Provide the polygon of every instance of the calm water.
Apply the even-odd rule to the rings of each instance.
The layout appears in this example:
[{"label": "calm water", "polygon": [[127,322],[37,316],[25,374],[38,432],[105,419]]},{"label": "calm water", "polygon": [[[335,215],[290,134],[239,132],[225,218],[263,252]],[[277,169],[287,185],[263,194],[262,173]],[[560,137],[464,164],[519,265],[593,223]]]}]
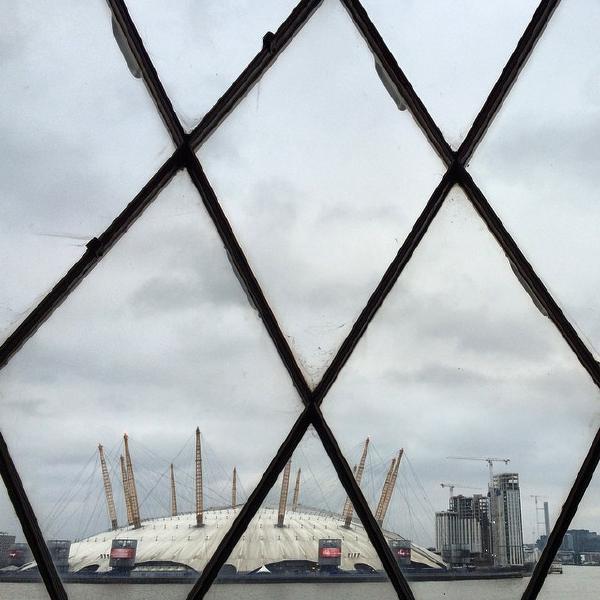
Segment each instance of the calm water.
[{"label": "calm water", "polygon": [[[216,585],[207,597],[213,600],[321,600],[325,599],[358,600],[368,599],[393,600],[397,598],[389,585],[384,583],[356,584],[289,584]],[[527,582],[523,580],[503,580],[483,582],[471,581],[466,582],[412,583],[417,600],[518,600]],[[66,586],[71,600],[104,600],[111,597],[130,600],[183,600],[190,589],[189,585],[90,585],[74,584]],[[597,600],[600,596],[600,567],[564,567],[563,575],[550,575],[539,598],[543,600]],[[0,583],[0,600],[48,600],[44,588],[37,584],[12,584]]]}]

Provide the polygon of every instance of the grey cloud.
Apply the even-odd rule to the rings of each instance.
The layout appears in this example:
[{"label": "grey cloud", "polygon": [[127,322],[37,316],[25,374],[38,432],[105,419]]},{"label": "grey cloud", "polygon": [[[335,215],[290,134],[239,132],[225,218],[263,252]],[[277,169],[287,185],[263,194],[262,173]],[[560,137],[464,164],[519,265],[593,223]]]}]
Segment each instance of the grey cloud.
[{"label": "grey cloud", "polygon": [[430,384],[453,388],[456,387],[462,387],[474,385],[479,386],[488,386],[494,383],[496,379],[488,374],[482,373],[468,367],[452,367],[441,365],[436,363],[432,363],[411,371],[402,371],[390,369],[383,373],[382,378],[388,381],[392,385],[425,383]]},{"label": "grey cloud", "polygon": [[[572,119],[565,118],[559,119],[547,117],[543,114],[531,110],[514,115],[510,126],[510,135],[501,136],[494,146],[495,161],[494,172],[487,173],[489,177],[502,178],[504,173],[529,179],[533,177],[548,178],[558,181],[574,177],[584,179],[579,184],[594,185],[595,177],[594,170],[600,161],[600,154],[597,149],[597,141],[600,135],[600,124],[596,114],[575,114]],[[573,201],[584,207],[589,202],[588,198],[573,194]]]},{"label": "grey cloud", "polygon": [[[229,469],[236,463],[247,491],[252,489],[302,407],[256,312],[250,308],[195,190],[176,179],[2,373],[2,423],[37,511],[45,517],[100,441],[116,456],[122,430],[128,429],[141,482],[149,493],[164,470],[164,461],[177,456],[197,424],[201,426],[207,451],[207,480],[214,503],[227,491]],[[431,228],[324,402],[323,409],[351,463],[367,433],[374,443],[368,497],[376,497],[389,456],[403,445],[436,510],[444,508],[448,494],[438,484],[448,479],[486,486],[486,465],[446,461],[450,454],[504,453],[522,477],[524,513],[527,493],[547,493],[558,509],[599,422],[596,392],[559,335],[520,289],[504,257],[489,252],[471,214],[439,214],[452,224]],[[316,382],[421,211],[443,168],[408,115],[397,112],[377,79],[370,54],[358,48],[344,69],[297,70],[313,56],[301,49],[286,63],[285,55],[203,146],[199,156],[286,336]],[[33,125],[4,110],[3,137],[9,156],[1,176],[8,201],[0,204],[5,223],[37,233],[98,234],[164,159],[162,123],[154,132],[138,87],[105,99],[91,81],[92,96],[68,129],[53,119],[55,104],[49,103],[46,112],[32,111]],[[528,121],[530,132],[505,137],[489,172],[510,184],[510,174],[537,173],[554,158],[551,141],[563,138],[581,141],[580,149],[562,151],[563,169],[548,176],[553,186],[565,174],[586,175],[597,162],[591,145],[598,128],[586,118],[557,124],[523,113],[515,130]],[[306,501],[318,503],[330,487],[332,508],[338,509],[345,496],[317,440],[294,455],[295,464],[310,465],[320,482],[306,481]],[[226,80],[220,70],[179,89],[175,77],[168,82],[169,92],[178,89],[180,113],[196,118],[195,107],[209,102],[210,79]],[[403,466],[391,525],[401,531],[409,525],[403,495],[411,496],[409,462]],[[100,501],[88,532],[106,527],[99,472],[89,469],[90,488]],[[336,14],[329,12],[314,30],[306,29],[290,45],[328,33]],[[145,503],[147,514],[164,514],[164,480]],[[83,490],[64,506],[64,512],[90,513]],[[162,36],[152,52],[162,57],[161,75],[174,66]],[[331,56],[342,56],[356,39],[343,29]],[[31,266],[39,264],[41,251],[19,238],[18,243]],[[191,461],[191,447],[175,460],[183,482]],[[74,520],[58,531],[70,536],[80,535],[87,521]],[[158,3],[149,12],[149,31],[164,26]],[[191,29],[174,44],[207,43]],[[28,178],[32,163],[56,177]],[[187,11],[168,25],[172,31],[189,24]],[[114,110],[121,135],[113,142],[110,115]],[[97,114],[107,116],[107,128],[89,126]],[[20,38],[4,56],[20,58]],[[127,79],[131,81],[121,57],[110,54]],[[576,198],[572,209],[581,211],[590,199]],[[432,516],[421,508],[414,512],[427,524]],[[103,31],[115,52],[108,18]],[[40,293],[37,276],[30,289],[30,298]],[[56,253],[59,242],[53,239],[43,248]],[[587,527],[599,527],[591,512]],[[100,138],[78,137],[88,130]]]}]

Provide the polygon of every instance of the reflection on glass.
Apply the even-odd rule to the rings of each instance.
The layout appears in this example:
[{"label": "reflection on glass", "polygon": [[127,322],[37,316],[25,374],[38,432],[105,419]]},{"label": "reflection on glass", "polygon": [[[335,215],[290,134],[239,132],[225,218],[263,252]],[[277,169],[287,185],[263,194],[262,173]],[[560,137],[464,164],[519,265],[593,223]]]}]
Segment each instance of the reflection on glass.
[{"label": "reflection on glass", "polygon": [[600,271],[597,266],[600,249],[598,230],[600,215],[599,169],[600,147],[597,142],[600,110],[600,41],[597,34],[600,24],[600,7],[598,3],[567,1],[559,5],[539,43],[473,158],[471,171],[504,223],[569,317],[574,320],[590,347],[600,345],[600,313],[597,300],[600,287]]},{"label": "reflection on glass", "polygon": [[[333,597],[342,593],[351,598],[374,597],[388,599],[397,598],[378,557],[360,521],[355,514],[316,433],[311,427],[300,443],[278,480],[223,567],[218,581],[209,592],[208,598],[243,598],[274,597],[282,593],[291,598],[306,598],[321,597],[325,591]],[[404,540],[389,531],[389,544],[405,548]],[[364,460],[357,468],[362,472],[370,470]]]},{"label": "reflection on glass", "polygon": [[0,257],[2,264],[2,284],[0,288],[0,342],[15,327],[84,252],[87,241],[101,233],[142,187],[169,155],[173,145],[142,82],[132,77],[112,32],[110,12],[103,0],[81,2],[62,0],[48,4],[25,0],[6,4],[3,11],[2,92],[0,96],[0,126],[3,142],[3,158],[0,170]]},{"label": "reflection on glass", "polygon": [[[389,461],[403,448],[395,494],[383,528],[396,531],[423,546],[434,548],[449,569],[468,580],[492,576],[492,582],[468,583],[488,598],[488,590],[504,590],[504,598],[519,598],[531,566],[539,555],[535,543],[545,531],[544,502],[548,502],[548,521],[551,528],[599,425],[598,391],[550,321],[541,314],[512,272],[508,261],[460,190],[452,191],[416,252],[323,403],[323,410],[349,462],[356,461],[356,440],[369,432],[373,455]],[[383,468],[368,489],[374,511],[377,504],[376,492],[386,478]],[[466,588],[448,583],[448,593],[460,598]],[[429,598],[426,584],[415,586],[417,598]]]},{"label": "reflection on glass", "polygon": [[[233,273],[219,239],[189,179],[183,173],[175,178],[113,249],[13,359],[0,375],[0,424],[46,538],[70,541],[67,582],[81,577],[127,576],[133,561],[135,577],[166,575],[196,577],[233,520],[234,504],[245,501],[300,412],[302,406],[272,343]],[[232,501],[232,469],[236,467],[236,501]],[[135,540],[135,545],[121,544],[125,540]]]},{"label": "reflection on glass", "polygon": [[296,0],[263,0],[256,2],[237,0],[222,2],[218,0],[205,0],[198,2],[181,1],[165,3],[160,0],[128,0],[127,5],[176,110],[186,129],[191,130],[226,91],[242,71],[262,48],[262,38],[268,31],[275,32],[297,4]]},{"label": "reflection on glass", "polygon": [[[540,600],[557,600],[561,598],[574,597],[583,600],[592,600],[596,598],[600,579],[600,518],[600,480],[596,472],[563,539],[551,571],[551,575],[547,578],[539,595]],[[541,551],[546,541],[546,536],[541,536],[538,545]]]},{"label": "reflection on glass", "polygon": [[363,0],[364,7],[398,62],[450,144],[455,148],[459,146],[517,44],[538,4],[537,0],[489,0],[483,3],[476,0],[422,0],[418,2],[391,0]]},{"label": "reflection on glass", "polygon": [[201,161],[279,321],[311,384],[316,384],[407,235],[445,169],[408,111],[399,111],[399,99],[391,97],[377,71],[377,64],[340,3],[333,0],[323,3],[259,83],[199,151]]}]

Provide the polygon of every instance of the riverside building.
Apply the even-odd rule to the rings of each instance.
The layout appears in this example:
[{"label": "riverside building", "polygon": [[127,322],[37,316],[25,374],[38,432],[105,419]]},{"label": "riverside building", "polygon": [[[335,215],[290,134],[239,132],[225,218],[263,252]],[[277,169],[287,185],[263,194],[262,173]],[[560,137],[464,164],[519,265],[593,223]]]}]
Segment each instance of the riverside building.
[{"label": "riverside building", "polygon": [[0,568],[8,566],[9,562],[9,558],[10,550],[14,544],[15,540],[15,536],[0,531]]},{"label": "riverside building", "polygon": [[488,497],[478,494],[473,496],[451,496],[449,502],[449,510],[436,512],[436,549],[441,555],[443,560],[453,565],[480,564],[489,564],[491,559],[490,546],[491,535],[489,518]]},{"label": "riverside building", "polygon": [[517,473],[502,473],[493,476],[492,484],[490,487],[489,496],[491,523],[493,563],[498,566],[523,565],[524,561],[522,523],[519,478]]}]

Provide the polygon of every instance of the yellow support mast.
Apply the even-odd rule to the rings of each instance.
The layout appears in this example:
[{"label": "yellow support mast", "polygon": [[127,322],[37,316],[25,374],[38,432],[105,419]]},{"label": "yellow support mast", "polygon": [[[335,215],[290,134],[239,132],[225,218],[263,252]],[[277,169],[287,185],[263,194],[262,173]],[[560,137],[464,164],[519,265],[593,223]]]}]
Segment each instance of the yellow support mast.
[{"label": "yellow support mast", "polygon": [[[360,485],[364,471],[370,439],[366,438],[361,458],[355,473],[355,478],[357,485]],[[350,529],[353,512],[353,507],[348,497],[346,501],[343,512],[344,520],[344,527]]]},{"label": "yellow support mast", "polygon": [[170,470],[171,492],[171,516],[177,516],[178,512],[177,507],[177,502],[176,491],[174,471],[174,466],[171,462],[170,466]]},{"label": "yellow support mast", "polygon": [[232,508],[235,508],[237,505],[237,473],[235,465],[233,469],[232,482]]},{"label": "yellow support mast", "polygon": [[196,495],[196,526],[201,527],[204,525],[203,520],[203,481],[202,466],[201,443],[201,436],[199,428],[197,426],[196,431],[195,465],[196,469],[195,489]]},{"label": "yellow support mast", "polygon": [[129,490],[129,494],[131,506],[132,524],[135,530],[141,527],[141,521],[139,509],[138,499],[132,462],[129,450],[128,439],[127,434],[124,434],[125,462],[126,462],[127,476]]},{"label": "yellow support mast", "polygon": [[106,463],[103,446],[99,443],[98,448],[104,487],[110,522],[111,520],[111,529],[114,530],[118,529],[117,517],[111,482],[110,479]]},{"label": "yellow support mast", "polygon": [[292,511],[296,512],[298,507],[299,501],[300,484],[301,472],[300,467],[297,472],[293,498],[292,503]]},{"label": "yellow support mast", "polygon": [[382,526],[387,512],[396,483],[400,462],[403,455],[403,449],[400,450],[397,458],[393,458],[383,486],[381,495],[375,514],[375,518],[380,527]]},{"label": "yellow support mast", "polygon": [[289,460],[284,469],[283,474],[282,486],[281,491],[278,512],[278,516],[277,527],[283,527],[286,509],[291,465],[291,460]]},{"label": "yellow support mast", "polygon": [[122,477],[124,494],[128,525],[132,525],[133,521],[130,496],[129,491],[129,485],[126,466],[125,462],[125,458],[121,454],[120,459],[121,471]]}]

